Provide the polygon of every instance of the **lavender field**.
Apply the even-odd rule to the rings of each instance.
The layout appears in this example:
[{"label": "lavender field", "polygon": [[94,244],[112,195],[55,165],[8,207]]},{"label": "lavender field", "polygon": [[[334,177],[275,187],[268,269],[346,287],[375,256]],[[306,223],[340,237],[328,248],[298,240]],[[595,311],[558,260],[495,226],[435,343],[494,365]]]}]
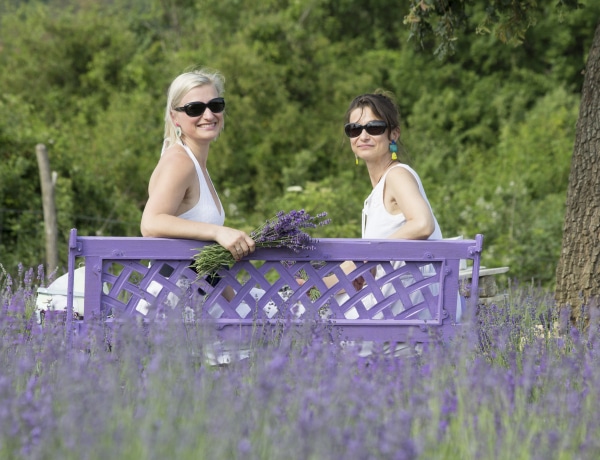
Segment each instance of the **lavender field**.
[{"label": "lavender field", "polygon": [[505,304],[484,307],[459,338],[398,357],[380,351],[362,358],[351,348],[329,343],[317,326],[303,331],[284,329],[280,336],[257,340],[250,357],[224,366],[207,365],[206,355],[213,338],[196,325],[173,321],[149,325],[123,324],[116,334],[94,334],[84,341],[75,336],[71,347],[61,322],[38,325],[34,314],[36,289],[44,274],[25,269],[17,280],[0,271],[0,458],[5,459],[371,459],[596,459],[600,454],[600,365],[600,345],[595,331],[584,334],[565,326],[555,314],[551,295],[526,286],[510,288]]}]

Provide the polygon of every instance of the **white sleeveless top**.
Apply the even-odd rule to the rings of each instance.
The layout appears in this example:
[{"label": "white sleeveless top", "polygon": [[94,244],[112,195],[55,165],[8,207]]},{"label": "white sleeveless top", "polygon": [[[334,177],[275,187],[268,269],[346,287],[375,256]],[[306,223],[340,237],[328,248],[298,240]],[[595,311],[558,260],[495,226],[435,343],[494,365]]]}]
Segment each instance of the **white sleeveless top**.
[{"label": "white sleeveless top", "polygon": [[[184,144],[180,143],[193,162],[195,167],[199,182],[200,188],[200,196],[198,201],[194,207],[178,216],[184,219],[193,221],[213,224],[222,226],[224,224],[225,216],[221,202],[217,194],[218,208],[217,207],[210,189],[203,173],[197,160],[189,147]],[[207,170],[207,175],[210,181],[210,177]],[[211,180],[211,185],[214,187]]]},{"label": "white sleeveless top", "polygon": [[[410,167],[404,164],[396,164],[389,168],[384,174],[365,201],[362,213],[362,237],[368,239],[386,239],[393,233],[406,223],[406,219],[403,213],[397,214],[391,214],[385,209],[383,195],[386,177],[390,170],[397,167],[402,167],[411,173],[417,182],[421,195],[431,209],[431,207],[418,174]],[[442,239],[442,233],[436,218],[432,211],[435,228],[433,232],[428,239]]]}]

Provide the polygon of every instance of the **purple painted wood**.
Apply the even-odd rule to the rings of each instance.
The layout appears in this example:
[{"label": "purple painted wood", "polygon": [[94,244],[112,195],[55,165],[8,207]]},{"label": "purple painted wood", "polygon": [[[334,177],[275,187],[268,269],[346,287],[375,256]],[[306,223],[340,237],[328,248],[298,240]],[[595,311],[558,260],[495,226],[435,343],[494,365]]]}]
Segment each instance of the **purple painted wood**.
[{"label": "purple painted wood", "polygon": [[[135,314],[151,320],[174,311],[216,328],[221,336],[248,337],[258,326],[273,326],[285,321],[301,324],[307,321],[325,321],[339,340],[413,341],[429,341],[433,330],[445,337],[452,336],[460,322],[456,311],[472,308],[477,304],[478,276],[473,276],[469,304],[462,306],[464,299],[459,296],[459,263],[461,259],[472,259],[474,275],[478,273],[483,237],[479,235],[473,240],[410,241],[406,240],[322,239],[317,241],[315,249],[295,253],[286,249],[260,249],[231,268],[218,272],[222,279],[213,287],[204,280],[196,281],[196,274],[189,266],[194,253],[200,248],[211,243],[189,240],[132,237],[80,237],[74,228],[70,235],[69,274],[79,265],[85,263],[85,295],[84,320],[95,317],[119,317]],[[338,265],[345,260],[353,260],[358,269],[346,276]],[[72,322],[73,288],[71,275],[69,279],[67,320]],[[330,274],[336,274],[340,282],[330,289],[326,287],[322,278]],[[366,286],[357,292],[351,282],[359,276],[365,277]],[[235,290],[235,297],[229,302],[221,295],[227,285]],[[302,270],[309,280],[301,287],[297,281]],[[312,301],[309,295],[310,289],[319,291],[320,297]],[[379,266],[377,277],[372,275]]]}]

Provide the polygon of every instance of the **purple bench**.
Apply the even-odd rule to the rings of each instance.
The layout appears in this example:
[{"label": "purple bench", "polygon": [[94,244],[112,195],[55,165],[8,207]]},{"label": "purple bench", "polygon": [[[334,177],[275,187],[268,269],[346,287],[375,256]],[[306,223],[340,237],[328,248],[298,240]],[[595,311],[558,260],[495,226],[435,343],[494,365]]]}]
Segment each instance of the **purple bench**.
[{"label": "purple bench", "polygon": [[[114,320],[133,314],[150,320],[175,312],[186,320],[210,325],[222,336],[248,337],[257,326],[268,327],[285,321],[302,324],[308,321],[325,321],[340,340],[413,341],[430,341],[432,336],[451,337],[460,327],[459,311],[476,307],[478,300],[478,277],[483,238],[480,234],[474,239],[429,241],[342,239],[318,239],[314,249],[296,253],[286,249],[260,249],[231,268],[219,272],[221,279],[212,285],[203,279],[196,281],[196,274],[189,266],[196,251],[208,243],[190,240],[132,237],[79,237],[75,228],[70,233],[66,323],[85,331],[85,323],[91,318]],[[73,318],[73,282],[75,269],[84,263],[85,269],[83,320]],[[469,286],[461,286],[459,267],[461,259],[472,261],[473,274]],[[346,277],[338,265],[346,260],[353,260],[358,268]],[[340,282],[329,290],[322,281],[323,276],[334,273]],[[231,286],[237,294],[229,302],[221,295],[226,286]],[[359,276],[365,277],[365,287],[357,292],[351,282]],[[308,281],[301,286],[297,282],[302,269]],[[314,300],[308,293],[316,288],[321,295]],[[372,275],[380,265],[378,277]],[[343,288],[347,295],[338,295]]]}]

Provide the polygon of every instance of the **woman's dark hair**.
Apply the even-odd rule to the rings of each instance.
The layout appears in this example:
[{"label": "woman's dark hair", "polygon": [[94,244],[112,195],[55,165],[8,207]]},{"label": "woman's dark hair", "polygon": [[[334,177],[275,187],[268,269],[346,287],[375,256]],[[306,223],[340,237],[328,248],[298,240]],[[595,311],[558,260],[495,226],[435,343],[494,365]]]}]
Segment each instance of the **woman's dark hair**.
[{"label": "woman's dark hair", "polygon": [[349,123],[349,118],[351,113],[358,108],[363,109],[368,106],[375,116],[387,123],[390,132],[395,129],[400,127],[400,115],[397,106],[390,93],[376,91],[375,93],[369,94],[364,94],[356,97],[350,104],[345,116],[345,123]]},{"label": "woman's dark hair", "polygon": [[[386,122],[388,127],[388,136],[390,136],[391,131],[397,128],[400,129],[401,120],[399,110],[395,101],[392,93],[381,90],[377,90],[373,93],[365,94],[356,97],[350,104],[346,112],[344,123],[349,123],[350,114],[357,109],[364,110],[365,107],[370,108],[374,115],[378,118]],[[399,149],[398,155],[404,163],[410,163],[410,156],[399,138],[397,142]],[[344,141],[348,138],[344,137]]]}]

